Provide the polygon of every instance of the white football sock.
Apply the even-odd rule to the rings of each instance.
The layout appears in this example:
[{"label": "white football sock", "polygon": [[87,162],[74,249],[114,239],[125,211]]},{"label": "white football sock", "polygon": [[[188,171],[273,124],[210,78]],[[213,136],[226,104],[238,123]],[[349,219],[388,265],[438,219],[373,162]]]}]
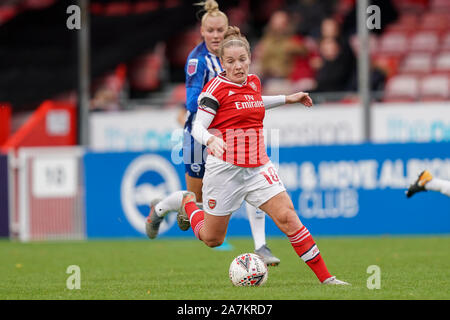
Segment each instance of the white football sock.
[{"label": "white football sock", "polygon": [[439,192],[450,197],[450,181],[440,179],[436,178],[432,178],[432,180],[431,180],[425,184],[425,189]]},{"label": "white football sock", "polygon": [[155,206],[155,211],[157,215],[161,217],[163,216],[168,212],[172,211],[176,211],[180,209],[182,200],[183,200],[183,193],[186,191],[177,191],[172,193],[166,197]]},{"label": "white football sock", "polygon": [[265,235],[265,214],[262,210],[258,209],[251,205],[246,202],[246,209],[248,217],[255,246],[255,250],[259,249],[262,246],[266,244]]}]

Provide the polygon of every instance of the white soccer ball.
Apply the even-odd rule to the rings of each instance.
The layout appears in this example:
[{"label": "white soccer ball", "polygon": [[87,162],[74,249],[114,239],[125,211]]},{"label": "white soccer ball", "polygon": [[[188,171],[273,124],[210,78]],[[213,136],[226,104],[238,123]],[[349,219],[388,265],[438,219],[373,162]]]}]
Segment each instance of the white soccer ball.
[{"label": "white soccer ball", "polygon": [[229,277],[232,283],[236,286],[260,286],[264,284],[267,280],[268,276],[268,270],[266,265],[263,261],[258,255],[251,253],[245,253],[236,257],[232,262],[229,269]]}]

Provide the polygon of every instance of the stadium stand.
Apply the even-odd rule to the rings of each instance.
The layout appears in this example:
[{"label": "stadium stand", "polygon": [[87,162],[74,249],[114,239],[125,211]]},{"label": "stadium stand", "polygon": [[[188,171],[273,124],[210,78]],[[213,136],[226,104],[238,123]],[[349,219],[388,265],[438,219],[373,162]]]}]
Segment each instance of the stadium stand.
[{"label": "stadium stand", "polygon": [[450,81],[448,75],[437,75],[433,74],[431,75],[427,75],[422,78],[420,85],[419,93],[421,101],[435,101],[446,100],[450,99]]},{"label": "stadium stand", "polygon": [[384,101],[387,102],[412,101],[417,100],[418,96],[419,81],[417,77],[413,75],[409,75],[397,74],[399,75],[392,76],[386,84]]},{"label": "stadium stand", "polygon": [[[164,8],[180,5],[180,1],[139,0],[131,1],[119,0],[115,1],[91,0],[91,11],[96,28],[105,23],[100,32],[94,30],[91,38],[95,39],[92,56],[93,75],[96,79],[107,73],[113,74],[118,64],[124,63],[126,70],[126,79],[118,79],[128,91],[129,99],[138,98],[158,99],[158,105],[169,107],[185,103],[181,85],[184,80],[184,65],[187,54],[200,41],[198,27],[193,20],[186,28],[177,27],[171,22],[172,34],[164,39],[151,39],[151,45],[136,33],[126,17],[133,15],[151,15]],[[448,94],[444,88],[450,76],[450,2],[446,0],[397,0],[393,1],[373,1],[372,4],[381,5],[389,2],[395,11],[396,20],[383,23],[381,30],[375,30],[370,35],[370,52],[375,74],[384,76],[372,88],[383,101],[402,100],[410,101],[433,100],[448,100]],[[285,80],[287,91],[298,90],[314,91],[320,68],[320,56],[321,22],[333,19],[339,24],[339,40],[347,41],[356,58],[360,51],[354,23],[348,28],[355,6],[356,0],[327,0],[326,12],[316,12],[324,9],[323,1],[272,1],[269,10],[261,4],[251,1],[226,1],[230,23],[239,25],[255,44],[261,39],[273,13],[277,10],[286,9],[291,15],[293,25],[297,25],[297,34],[308,49],[308,56],[297,56],[291,78]],[[7,39],[12,27],[5,24],[28,11],[41,11],[63,2],[59,0],[6,0],[0,2],[0,27],[6,26],[3,36]],[[26,107],[26,102],[39,95],[35,108],[44,100],[60,96],[76,82],[56,81],[54,86],[46,86],[45,91],[38,85],[47,81],[39,81],[36,85],[17,97],[18,101],[13,104],[13,110],[21,103]],[[34,53],[34,59],[55,69],[49,80],[69,71],[73,72],[73,59],[69,61],[67,54],[62,55],[56,51],[56,41],[53,47],[40,49]],[[300,8],[310,10],[320,19],[308,22],[316,25],[303,26]],[[335,91],[347,90],[353,97],[356,85],[356,72],[347,74],[348,85]],[[113,28],[110,18],[120,22],[121,28],[129,31],[130,37],[111,36],[121,30]],[[108,40],[123,46],[112,53],[108,48]],[[414,95],[405,87],[407,82],[419,90]],[[354,101],[339,93],[335,101]],[[7,102],[10,90],[4,90],[0,99]],[[148,27],[142,19],[142,33],[148,32]],[[25,29],[16,36],[29,34]],[[29,51],[38,50],[30,43]],[[389,15],[383,10],[383,18]],[[306,67],[310,71],[305,75]],[[62,58],[55,59],[56,54]]]},{"label": "stadium stand", "polygon": [[[386,86],[384,101],[402,100],[407,101],[419,100],[423,101],[436,100],[449,100],[450,54],[450,34],[448,30],[450,26],[450,2],[443,0],[420,1],[414,0],[394,1],[400,13],[399,19],[388,27],[385,32],[380,38],[378,48],[374,54],[374,60],[379,63],[384,61],[389,70]],[[385,62],[390,59],[390,63]],[[415,89],[419,90],[415,93]]]}]

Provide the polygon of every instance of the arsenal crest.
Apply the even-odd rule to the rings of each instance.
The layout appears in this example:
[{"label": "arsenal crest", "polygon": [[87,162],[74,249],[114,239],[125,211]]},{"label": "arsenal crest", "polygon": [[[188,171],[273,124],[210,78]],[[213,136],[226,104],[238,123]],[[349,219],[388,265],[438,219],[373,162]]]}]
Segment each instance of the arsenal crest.
[{"label": "arsenal crest", "polygon": [[257,87],[255,83],[254,82],[250,82],[249,84],[254,91],[257,91]]},{"label": "arsenal crest", "polygon": [[208,201],[208,205],[210,209],[214,209],[216,205],[216,200],[212,199],[209,199]]}]

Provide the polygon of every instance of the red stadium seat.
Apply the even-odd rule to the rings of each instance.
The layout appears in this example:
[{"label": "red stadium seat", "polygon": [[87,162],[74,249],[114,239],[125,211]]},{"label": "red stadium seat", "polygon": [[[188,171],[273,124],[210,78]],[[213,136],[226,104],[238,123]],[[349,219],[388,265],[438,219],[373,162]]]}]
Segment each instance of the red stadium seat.
[{"label": "red stadium seat", "polygon": [[420,94],[420,99],[428,101],[433,100],[446,100],[450,98],[450,81],[449,76],[443,75],[429,75],[424,77],[421,81],[419,90]]},{"label": "red stadium seat", "polygon": [[409,44],[409,50],[417,52],[435,52],[439,50],[440,43],[438,33],[431,31],[424,31],[413,34],[411,37]]},{"label": "red stadium seat", "polygon": [[378,43],[378,48],[377,53],[386,53],[393,54],[402,55],[406,53],[408,49],[408,38],[406,33],[396,32],[390,32],[383,35],[382,36]]},{"label": "red stadium seat", "polygon": [[439,11],[434,11],[436,12],[425,12],[422,17],[420,22],[419,29],[424,30],[444,31],[447,30],[450,25],[450,17],[448,13]]},{"label": "red stadium seat", "polygon": [[411,75],[397,75],[392,77],[387,81],[385,89],[384,101],[388,102],[401,101],[412,101],[416,100],[418,96],[418,92],[419,84],[418,77]]},{"label": "red stadium seat", "polygon": [[[359,42],[358,35],[355,34],[349,38],[349,43],[353,51],[356,56],[359,54],[359,50],[360,46]],[[370,34],[369,37],[369,50],[371,54],[375,54],[377,50],[378,44],[378,39],[376,35]]]},{"label": "red stadium seat", "polygon": [[441,53],[443,51],[449,51],[450,53],[450,32],[447,32],[446,34],[442,36],[440,49]]},{"label": "red stadium seat", "polygon": [[398,56],[396,55],[382,54],[375,54],[372,58],[372,65],[373,65],[381,69],[386,73],[387,77],[390,77],[398,73],[400,63],[402,59]]},{"label": "red stadium seat", "polygon": [[16,16],[18,12],[18,10],[15,6],[9,5],[2,5],[4,6],[0,6],[0,25],[1,25]]},{"label": "red stadium seat", "polygon": [[435,57],[434,61],[433,72],[436,73],[449,73],[450,75],[450,52],[442,52]]},{"label": "red stadium seat", "polygon": [[402,63],[401,70],[399,70],[403,73],[416,74],[420,74],[431,73],[433,65],[432,62],[433,61],[431,53],[412,53],[405,57]]},{"label": "red stadium seat", "polygon": [[172,90],[168,99],[165,104],[165,107],[168,108],[183,106],[186,100],[186,88],[184,83],[175,86]]},{"label": "red stadium seat", "polygon": [[386,27],[386,31],[389,32],[411,32],[417,29],[417,25],[419,24],[419,19],[417,14],[413,13],[406,13],[401,15],[395,23],[390,24]]},{"label": "red stadium seat", "polygon": [[129,70],[130,78],[130,88],[143,91],[153,91],[158,90],[161,84],[161,73],[163,68],[165,47],[163,46],[158,46],[155,50],[137,58],[130,64],[130,72]]},{"label": "red stadium seat", "polygon": [[406,12],[410,13],[411,12],[415,12],[419,13],[426,9],[427,4],[428,0],[397,0],[392,3],[398,8],[400,12]]},{"label": "red stadium seat", "polygon": [[450,2],[447,0],[430,0],[429,8],[434,11],[440,12],[445,11],[450,11]]}]

